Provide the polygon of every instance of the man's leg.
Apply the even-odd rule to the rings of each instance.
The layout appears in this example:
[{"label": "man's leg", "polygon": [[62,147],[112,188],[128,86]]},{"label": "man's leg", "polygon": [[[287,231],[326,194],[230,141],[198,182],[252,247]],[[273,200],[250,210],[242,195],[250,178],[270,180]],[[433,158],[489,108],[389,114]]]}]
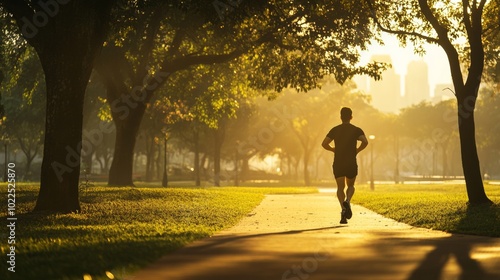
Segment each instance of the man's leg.
[{"label": "man's leg", "polygon": [[352,212],[350,204],[350,201],[355,191],[354,185],[356,177],[355,175],[353,178],[350,178],[346,177],[347,186],[346,197],[346,201],[341,204],[343,204],[343,208],[346,210],[345,213],[346,218],[348,219],[352,218]]},{"label": "man's leg", "polygon": [[346,193],[346,201],[350,203],[351,199],[355,192],[355,188],[354,186],[356,178],[357,177],[349,178],[346,177],[347,188]]},{"label": "man's leg", "polygon": [[344,192],[345,186],[345,177],[338,177],[337,179],[336,177],[337,187],[337,196],[342,209],[341,216],[340,224],[347,224],[346,210],[343,203],[346,197]]},{"label": "man's leg", "polygon": [[342,209],[344,209],[343,203],[346,197],[344,190],[345,188],[345,181],[346,177],[337,177],[339,178],[334,178],[336,179],[337,187],[337,197],[341,206]]}]

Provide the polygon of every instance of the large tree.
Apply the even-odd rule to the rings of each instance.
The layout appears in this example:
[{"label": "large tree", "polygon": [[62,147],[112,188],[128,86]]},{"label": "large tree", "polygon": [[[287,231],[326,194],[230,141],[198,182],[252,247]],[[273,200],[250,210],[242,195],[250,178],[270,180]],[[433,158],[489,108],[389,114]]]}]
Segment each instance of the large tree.
[{"label": "large tree", "polygon": [[111,185],[132,185],[132,156],[139,125],[152,95],[163,85],[168,85],[168,77],[174,73],[196,65],[222,63],[245,55],[255,74],[248,76],[256,87],[281,89],[287,87],[305,90],[315,87],[317,80],[330,72],[341,82],[354,74],[360,73],[375,74],[377,67],[355,67],[359,60],[359,49],[365,48],[371,33],[367,14],[363,15],[359,5],[353,1],[312,1],[297,0],[272,2],[246,1],[239,4],[238,9],[214,9],[213,1],[187,1],[181,2],[142,1],[127,8],[125,13],[116,18],[117,37],[111,39],[99,67],[108,88],[108,99],[117,129],[115,153],[109,179]]},{"label": "large tree", "polygon": [[79,0],[67,1],[1,0],[0,5],[5,8],[15,21],[19,29],[18,31],[35,50],[40,60],[45,76],[47,106],[46,111],[44,156],[42,164],[42,175],[39,195],[34,211],[45,211],[74,212],[80,211],[78,196],[78,184],[80,169],[80,152],[82,144],[82,123],[84,94],[93,66],[94,61],[100,50],[104,41],[112,7],[114,0]]},{"label": "large tree", "polygon": [[[422,42],[437,44],[444,50],[448,59],[458,107],[457,112],[463,170],[469,202],[472,205],[491,203],[484,190],[476,146],[474,112],[484,67],[485,47],[483,43],[483,14],[487,0],[437,1],[418,0],[408,1],[386,1],[366,0],[368,7],[372,12],[373,20],[382,31],[394,34],[404,43],[411,41],[418,46],[417,50],[423,51]],[[465,44],[459,41],[465,38]]]},{"label": "large tree", "polygon": [[[221,168],[220,164],[223,151],[223,143],[225,142],[228,128],[231,126],[231,121],[238,117],[238,111],[245,107],[245,103],[257,92],[248,88],[248,74],[240,67],[243,62],[240,60],[235,63],[230,63],[218,64],[210,66],[198,66],[189,71],[178,72],[175,78],[175,82],[168,89],[167,99],[177,100],[182,103],[184,108],[187,112],[183,114],[182,119],[191,121],[192,131],[191,135],[194,139],[188,140],[194,144],[195,155],[195,170],[199,177],[199,167],[196,162],[199,162],[200,143],[198,138],[200,130],[204,127],[208,128],[211,139],[206,139],[211,148],[211,157],[213,160],[213,179],[214,185],[219,186],[222,178],[229,179],[227,174]],[[200,182],[197,177],[197,184]]]}]

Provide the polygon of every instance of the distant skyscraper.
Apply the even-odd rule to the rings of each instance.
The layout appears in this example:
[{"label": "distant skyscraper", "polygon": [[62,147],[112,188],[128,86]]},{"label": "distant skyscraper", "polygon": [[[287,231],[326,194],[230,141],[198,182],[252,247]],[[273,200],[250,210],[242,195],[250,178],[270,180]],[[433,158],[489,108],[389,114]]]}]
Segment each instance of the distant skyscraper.
[{"label": "distant skyscraper", "polygon": [[412,61],[408,64],[407,69],[407,73],[405,79],[405,85],[404,106],[407,106],[419,103],[425,100],[430,100],[430,89],[428,75],[428,67],[426,63],[422,60],[420,61]]},{"label": "distant skyscraper", "polygon": [[369,92],[369,88],[368,81],[369,80],[368,76],[364,75],[355,75],[352,80],[356,83],[357,89],[358,89],[363,92],[367,93]]},{"label": "distant skyscraper", "polygon": [[[369,92],[372,96],[372,103],[374,107],[382,111],[387,112],[392,112],[396,113],[400,109],[401,95],[401,85],[400,76],[396,74],[393,68],[390,68],[383,72],[381,76],[381,80],[377,81],[370,79],[369,88]],[[390,55],[373,55],[371,59],[372,61],[388,63],[391,64],[392,62]]]}]

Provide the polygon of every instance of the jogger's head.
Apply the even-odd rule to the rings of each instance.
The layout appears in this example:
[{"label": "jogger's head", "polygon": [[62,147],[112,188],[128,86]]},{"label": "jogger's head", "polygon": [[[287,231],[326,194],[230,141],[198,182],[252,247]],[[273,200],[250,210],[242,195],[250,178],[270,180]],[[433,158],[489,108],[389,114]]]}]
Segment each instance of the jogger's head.
[{"label": "jogger's head", "polygon": [[344,122],[350,121],[352,118],[352,111],[351,109],[347,107],[343,107],[340,111],[341,120]]}]

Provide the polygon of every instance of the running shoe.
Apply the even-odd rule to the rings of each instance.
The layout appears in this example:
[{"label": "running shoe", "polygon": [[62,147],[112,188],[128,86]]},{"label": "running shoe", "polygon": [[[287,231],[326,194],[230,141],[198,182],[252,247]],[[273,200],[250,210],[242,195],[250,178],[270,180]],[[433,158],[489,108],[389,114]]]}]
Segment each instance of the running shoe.
[{"label": "running shoe", "polygon": [[345,217],[348,219],[352,218],[352,212],[351,207],[349,202],[345,201],[344,200],[343,205],[345,208]]},{"label": "running shoe", "polygon": [[340,225],[341,224],[347,224],[347,220],[345,214],[345,210],[342,210],[341,215]]}]

